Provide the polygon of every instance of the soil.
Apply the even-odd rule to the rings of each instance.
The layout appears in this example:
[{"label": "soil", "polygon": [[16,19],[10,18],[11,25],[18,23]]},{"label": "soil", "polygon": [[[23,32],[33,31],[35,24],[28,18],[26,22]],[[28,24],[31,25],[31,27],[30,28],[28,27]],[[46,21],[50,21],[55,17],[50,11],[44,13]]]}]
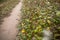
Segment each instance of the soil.
[{"label": "soil", "polygon": [[18,32],[17,26],[19,23],[20,18],[21,20],[21,13],[20,9],[21,11],[22,1],[21,1],[14,7],[16,8],[13,8],[12,12],[11,12],[9,17],[4,18],[4,22],[3,22],[1,26],[0,24],[0,40],[16,40],[16,36]]}]

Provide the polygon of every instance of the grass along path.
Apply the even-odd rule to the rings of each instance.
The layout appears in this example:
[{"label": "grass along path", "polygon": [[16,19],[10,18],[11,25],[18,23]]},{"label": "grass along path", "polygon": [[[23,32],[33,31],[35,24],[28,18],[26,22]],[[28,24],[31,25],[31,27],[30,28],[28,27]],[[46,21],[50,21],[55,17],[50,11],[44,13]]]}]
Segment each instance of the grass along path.
[{"label": "grass along path", "polygon": [[[19,22],[20,21],[18,21],[20,18],[21,15],[19,14],[21,13],[20,10],[22,5],[22,1],[20,1],[19,4],[17,4],[15,8],[14,8],[10,14],[12,15],[8,16],[10,17],[4,18],[4,21],[1,26],[0,31],[0,40],[15,40],[16,38],[17,32],[18,32],[17,28],[16,28]],[[17,18],[18,20],[16,20]],[[19,16],[18,17],[18,15],[19,15]]]},{"label": "grass along path", "polygon": [[7,0],[3,1],[3,0],[2,1],[0,4],[0,26],[2,24],[3,20],[3,18],[10,16],[9,12],[10,13],[11,12],[12,8],[16,7],[14,6],[18,4],[20,0]]}]

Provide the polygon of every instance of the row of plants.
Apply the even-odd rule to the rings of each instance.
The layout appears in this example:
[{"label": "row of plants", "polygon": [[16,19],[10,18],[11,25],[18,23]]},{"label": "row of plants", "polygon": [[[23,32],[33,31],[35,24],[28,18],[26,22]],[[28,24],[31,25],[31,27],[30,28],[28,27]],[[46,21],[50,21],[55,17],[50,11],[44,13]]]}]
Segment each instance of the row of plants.
[{"label": "row of plants", "polygon": [[0,6],[0,25],[3,21],[3,18],[9,16],[11,14],[9,14],[13,8],[20,0],[1,0],[0,3],[1,1]]},{"label": "row of plants", "polygon": [[[45,28],[52,31],[53,33],[53,37],[52,38],[53,40],[57,40],[57,38],[55,37],[57,37],[56,33],[58,34],[60,33],[57,33],[60,29],[60,15],[59,2],[58,4],[57,0],[56,1],[52,0],[23,0],[23,5],[21,10],[22,14],[22,19],[21,17],[20,24],[18,26],[19,32],[17,38],[18,36],[19,40],[42,40],[43,36],[43,32],[44,28]],[[57,29],[57,30],[56,31],[56,29]]]}]

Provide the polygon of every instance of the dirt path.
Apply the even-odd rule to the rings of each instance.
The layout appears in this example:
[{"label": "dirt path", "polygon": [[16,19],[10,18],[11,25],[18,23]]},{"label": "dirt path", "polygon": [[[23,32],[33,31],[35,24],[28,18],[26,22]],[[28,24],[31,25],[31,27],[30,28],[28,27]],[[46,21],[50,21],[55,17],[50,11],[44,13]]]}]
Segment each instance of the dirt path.
[{"label": "dirt path", "polygon": [[[1,25],[1,27],[0,27],[0,40],[15,40],[16,39],[16,36],[18,31],[17,29],[17,26],[19,22],[18,20],[20,20],[20,16],[21,16],[20,13],[22,13],[20,12],[21,6],[22,6],[22,1],[19,2],[19,4],[16,5],[16,7],[12,10],[12,12],[10,13],[11,14],[10,16],[4,19],[4,21],[3,24]],[[19,19],[17,20],[17,19]]]}]

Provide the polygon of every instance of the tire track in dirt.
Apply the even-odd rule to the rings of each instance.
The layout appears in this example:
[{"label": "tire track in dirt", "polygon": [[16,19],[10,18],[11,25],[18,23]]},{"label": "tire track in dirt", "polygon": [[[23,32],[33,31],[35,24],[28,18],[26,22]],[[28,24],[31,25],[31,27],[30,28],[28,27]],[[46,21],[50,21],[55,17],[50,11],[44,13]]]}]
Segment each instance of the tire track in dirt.
[{"label": "tire track in dirt", "polygon": [[[21,10],[21,6],[22,6],[22,1],[19,2],[20,3],[15,6],[15,8],[13,8],[12,12],[10,14],[12,15],[9,16],[10,17],[4,18],[4,22],[2,24],[0,28],[0,40],[15,40],[16,39],[16,36],[18,32],[17,26],[19,22],[18,20],[20,20],[21,14],[20,13],[22,12],[20,11]],[[17,19],[19,19],[17,20]],[[19,15],[19,16],[18,15]]]}]

